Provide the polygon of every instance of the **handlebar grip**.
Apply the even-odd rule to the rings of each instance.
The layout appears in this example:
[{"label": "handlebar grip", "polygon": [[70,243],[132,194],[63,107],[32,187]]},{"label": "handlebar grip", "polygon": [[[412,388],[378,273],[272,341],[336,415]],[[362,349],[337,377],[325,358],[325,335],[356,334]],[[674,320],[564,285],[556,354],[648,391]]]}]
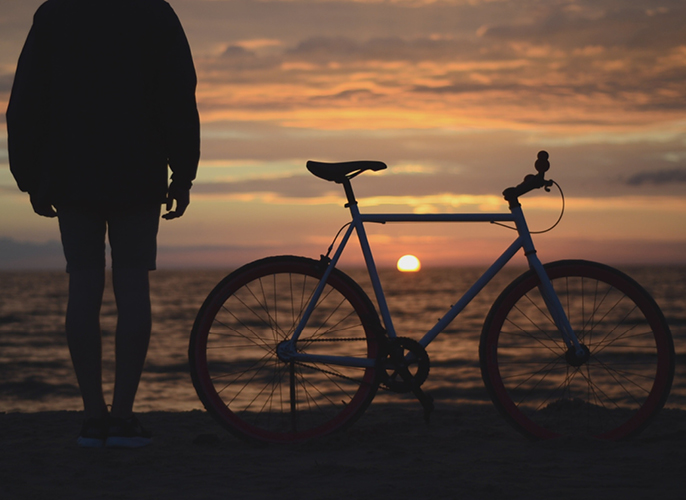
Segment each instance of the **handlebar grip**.
[{"label": "handlebar grip", "polygon": [[503,193],[505,199],[512,203],[512,202],[516,202],[517,198],[535,189],[543,187],[547,190],[553,182],[545,179],[544,174],[550,169],[549,154],[545,151],[540,151],[537,156],[535,167],[538,173],[539,174],[530,174],[525,177],[522,183],[517,186],[506,189]]},{"label": "handlebar grip", "polygon": [[537,156],[537,160],[535,163],[535,169],[540,173],[544,173],[548,171],[550,167],[549,158],[549,154],[545,151],[540,151]]}]

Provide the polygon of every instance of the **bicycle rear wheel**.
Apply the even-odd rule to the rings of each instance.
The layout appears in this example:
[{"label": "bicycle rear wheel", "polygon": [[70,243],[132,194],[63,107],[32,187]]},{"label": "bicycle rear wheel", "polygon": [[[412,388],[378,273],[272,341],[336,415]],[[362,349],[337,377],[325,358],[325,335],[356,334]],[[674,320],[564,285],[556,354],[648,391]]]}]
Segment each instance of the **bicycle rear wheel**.
[{"label": "bicycle rear wheel", "polygon": [[[195,389],[208,412],[227,429],[240,437],[269,442],[299,442],[328,434],[348,426],[363,413],[375,395],[379,382],[376,366],[363,368],[311,362],[285,362],[278,357],[276,349],[281,342],[291,337],[321,277],[320,264],[315,260],[283,255],[256,261],[233,272],[216,286],[199,311],[191,335],[189,350],[191,373]],[[382,330],[374,306],[359,286],[345,274],[334,269],[305,329],[297,342],[298,352],[365,358],[377,361],[380,351]]]},{"label": "bicycle rear wheel", "polygon": [[538,289],[539,280],[534,272],[528,271],[512,283],[494,303],[485,322],[480,343],[480,360],[483,380],[497,408],[517,430],[536,440],[566,435],[587,435],[604,439],[619,439],[632,436],[644,429],[665,403],[670,390],[674,371],[674,349],[671,334],[661,311],[650,295],[632,279],[619,271],[604,265],[585,261],[559,261],[545,267],[579,341],[589,349],[591,358],[580,366],[571,366],[566,357],[567,350]]}]

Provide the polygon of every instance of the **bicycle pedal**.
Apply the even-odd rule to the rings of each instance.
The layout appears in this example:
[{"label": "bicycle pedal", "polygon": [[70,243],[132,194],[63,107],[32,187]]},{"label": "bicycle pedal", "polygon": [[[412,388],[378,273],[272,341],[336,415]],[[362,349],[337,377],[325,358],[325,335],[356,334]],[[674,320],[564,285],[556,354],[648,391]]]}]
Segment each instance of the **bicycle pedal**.
[{"label": "bicycle pedal", "polygon": [[421,404],[423,408],[424,412],[424,419],[427,424],[430,422],[430,416],[434,409],[434,401],[433,397],[426,393],[420,388],[416,387],[412,392],[417,398]]}]

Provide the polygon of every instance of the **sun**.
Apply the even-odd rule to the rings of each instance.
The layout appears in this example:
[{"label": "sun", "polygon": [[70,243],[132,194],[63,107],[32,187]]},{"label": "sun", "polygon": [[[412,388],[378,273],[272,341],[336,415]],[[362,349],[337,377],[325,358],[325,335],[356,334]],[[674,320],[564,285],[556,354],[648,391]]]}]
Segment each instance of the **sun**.
[{"label": "sun", "polygon": [[413,255],[404,255],[398,260],[397,265],[397,269],[402,272],[416,272],[420,270],[421,266],[419,259]]}]

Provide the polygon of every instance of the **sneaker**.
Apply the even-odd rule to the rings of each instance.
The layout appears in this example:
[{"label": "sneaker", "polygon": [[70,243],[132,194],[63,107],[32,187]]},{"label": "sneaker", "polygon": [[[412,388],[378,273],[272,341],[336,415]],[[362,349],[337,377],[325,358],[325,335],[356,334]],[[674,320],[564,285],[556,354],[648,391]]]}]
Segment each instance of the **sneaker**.
[{"label": "sneaker", "polygon": [[102,448],[105,444],[108,430],[109,418],[106,416],[101,418],[90,418],[84,421],[79,435],[77,439],[77,446],[85,448]]},{"label": "sneaker", "polygon": [[136,448],[145,446],[152,443],[152,437],[151,433],[142,427],[135,416],[126,419],[110,417],[105,446],[109,448]]}]

